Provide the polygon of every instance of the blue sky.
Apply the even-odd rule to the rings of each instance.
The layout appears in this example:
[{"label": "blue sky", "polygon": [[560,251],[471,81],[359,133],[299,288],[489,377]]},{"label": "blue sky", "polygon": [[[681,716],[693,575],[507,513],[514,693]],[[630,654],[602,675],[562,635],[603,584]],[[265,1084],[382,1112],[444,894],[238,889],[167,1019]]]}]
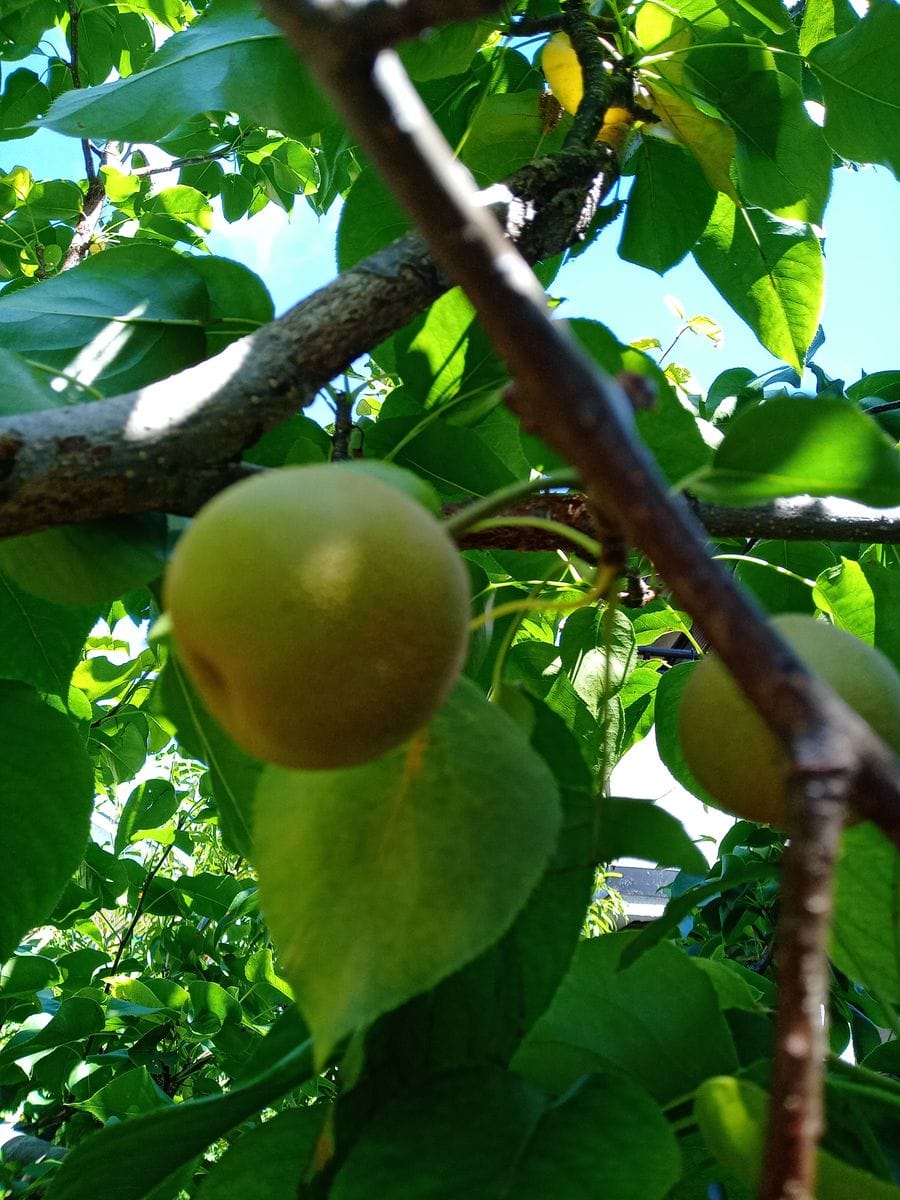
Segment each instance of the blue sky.
[{"label": "blue sky", "polygon": [[[900,188],[887,168],[868,167],[858,171],[838,170],[825,218],[826,248],[826,297],[823,318],[826,340],[815,361],[830,375],[852,382],[864,372],[900,368],[897,351],[897,318],[900,307]],[[563,269],[552,287],[554,295],[565,299],[560,315],[589,317],[606,323],[623,342],[654,335],[666,346],[678,330],[677,320],[664,302],[667,295],[677,296],[688,315],[703,314],[721,323],[725,334],[723,347],[717,350],[705,339],[686,333],[671,358],[690,367],[704,389],[725,368],[744,365],[761,374],[776,364],[689,258],[662,277],[617,258],[618,226],[606,230],[593,248]],[[334,241],[339,212],[337,206],[320,222],[301,198],[290,217],[272,205],[256,217],[230,226],[220,219],[208,244],[212,252],[243,262],[265,280],[280,313],[335,276]],[[43,131],[29,139],[5,144],[0,163],[4,171],[19,163],[29,166],[38,178],[81,176],[83,167],[79,142]]]}]

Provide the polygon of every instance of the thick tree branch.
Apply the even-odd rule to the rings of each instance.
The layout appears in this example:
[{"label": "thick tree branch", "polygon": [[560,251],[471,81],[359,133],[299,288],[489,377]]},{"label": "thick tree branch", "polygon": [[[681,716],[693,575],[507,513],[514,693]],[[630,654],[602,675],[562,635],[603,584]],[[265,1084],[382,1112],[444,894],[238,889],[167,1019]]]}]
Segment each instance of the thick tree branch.
[{"label": "thick tree branch", "polygon": [[[835,499],[821,499],[804,496],[778,500],[763,506],[735,508],[704,503],[692,497],[686,498],[710,537],[756,540],[810,540],[900,544],[900,508],[883,510],[871,509],[854,502]],[[498,515],[547,517],[578,532],[595,535],[596,528],[583,498],[575,493],[543,493],[503,509]],[[464,536],[460,541],[467,548],[530,550],[570,549],[570,543],[548,531],[500,528]],[[447,513],[459,511],[454,505]]]},{"label": "thick tree branch", "polygon": [[[448,7],[444,0],[368,0],[361,4],[352,0],[327,0],[326,4],[312,4],[304,18],[305,27],[339,39],[345,57],[349,60],[361,56],[365,58],[377,50],[417,36],[430,28],[448,23]],[[452,19],[456,21],[476,18],[495,14],[498,7],[496,0],[453,0]]]},{"label": "thick tree branch", "polygon": [[833,498],[823,499],[806,496],[799,496],[776,500],[766,505],[743,508],[733,508],[690,500],[691,506],[711,536],[718,537],[738,537],[752,539],[814,540],[884,543],[897,544],[900,540],[900,507],[880,510],[870,508],[852,501]]},{"label": "thick tree branch", "polygon": [[[477,207],[474,186],[450,152],[392,52],[346,58],[339,36],[322,21],[331,4],[273,0],[268,4],[425,235],[442,269],[464,286],[494,344],[507,361],[516,380],[509,399],[527,427],[538,432],[580,472],[597,518],[615,515],[632,540],[658,565],[682,606],[702,619],[709,640],[773,730],[790,750],[793,766],[790,830],[803,842],[785,857],[785,907],[790,910],[780,926],[782,963],[788,964],[775,1069],[774,1117],[760,1193],[763,1200],[812,1200],[815,1146],[821,1124],[822,1064],[826,1044],[817,1018],[827,970],[823,941],[829,905],[831,870],[847,799],[878,821],[900,845],[900,781],[896,759],[861,719],[807,671],[746,596],[707,554],[702,529],[684,502],[668,498],[666,485],[645,448],[633,434],[630,407],[617,381],[599,374],[549,317],[542,291],[488,214]],[[816,935],[808,940],[802,930],[812,914]],[[793,1114],[788,1127],[776,1128],[785,1112]]]},{"label": "thick tree branch", "polygon": [[[238,476],[241,452],[269,429],[310,403],[321,387],[428,306],[450,286],[417,234],[409,234],[356,265],[261,331],[239,341],[214,358],[135,392],[66,408],[25,413],[0,419],[0,537],[112,515],[158,510],[188,514]],[[505,218],[507,231],[533,263],[563,251],[616,180],[603,149],[548,158],[527,165],[491,194]]]}]

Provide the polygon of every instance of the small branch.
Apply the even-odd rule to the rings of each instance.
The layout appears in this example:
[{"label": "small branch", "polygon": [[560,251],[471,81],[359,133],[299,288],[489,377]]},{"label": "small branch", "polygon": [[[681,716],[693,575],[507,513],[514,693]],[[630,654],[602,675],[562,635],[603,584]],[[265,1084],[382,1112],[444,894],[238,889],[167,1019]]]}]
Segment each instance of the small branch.
[{"label": "small branch", "polygon": [[353,431],[352,412],[354,402],[353,397],[345,393],[335,392],[334,397],[336,408],[336,417],[332,442],[332,461],[338,461],[347,460],[350,456],[350,439]]},{"label": "small branch", "polygon": [[186,166],[207,164],[227,157],[234,152],[234,145],[230,145],[219,150],[200,155],[188,156],[174,159],[166,166],[149,166],[133,168],[129,173],[131,177],[139,178],[168,173]]},{"label": "small branch", "polygon": [[[757,508],[731,507],[707,504],[688,497],[692,509],[710,536],[716,538],[739,538],[796,541],[814,540],[890,544],[900,544],[900,509],[874,510],[850,501],[801,497],[779,500]],[[549,494],[489,507],[490,511],[517,516],[551,516],[556,523],[568,525],[583,533],[597,534],[588,506],[577,492],[563,495]],[[495,531],[471,537],[463,535],[459,540],[463,548],[538,550],[554,550],[564,548],[562,540],[545,534],[518,538]],[[463,524],[474,505],[446,507],[445,514],[457,525]]]},{"label": "small branch", "polygon": [[[82,85],[78,60],[79,56],[80,12],[74,0],[67,0],[67,9],[69,20],[69,41],[71,53],[71,60],[68,65],[74,88],[81,89]],[[89,139],[81,139],[81,145],[88,185],[92,184],[97,177]]]},{"label": "small branch", "polygon": [[[776,949],[779,997],[768,1131],[759,1200],[813,1200],[815,1191],[816,1146],[824,1130],[823,1064],[828,1051],[827,1024],[829,975],[827,956],[831,923],[833,874],[846,814],[843,798],[846,788],[840,773],[827,773],[796,781],[789,794],[787,841],[782,862],[781,908]],[[825,756],[830,748],[825,744],[813,752]]]},{"label": "small branch", "polygon": [[692,508],[712,536],[758,539],[849,541],[863,543],[900,543],[900,507],[878,510],[844,499],[801,496],[776,500],[764,506],[735,508],[705,503],[689,498]]},{"label": "small branch", "polygon": [[162,850],[155,864],[148,868],[133,914],[120,939],[110,970],[112,976],[117,972],[126,951],[134,935],[138,922],[143,914],[150,885],[167,860],[175,844],[171,843]]},{"label": "small branch", "polygon": [[601,45],[597,37],[596,25],[588,14],[585,0],[563,0],[563,24],[577,56],[583,79],[583,94],[571,129],[566,138],[566,148],[587,146],[594,140],[601,129],[610,91],[610,80]]},{"label": "small branch", "polygon": [[99,221],[106,198],[102,177],[95,175],[89,182],[81,215],[76,225],[72,239],[60,265],[60,273],[69,270],[79,265],[85,258],[89,252],[95,229]]}]

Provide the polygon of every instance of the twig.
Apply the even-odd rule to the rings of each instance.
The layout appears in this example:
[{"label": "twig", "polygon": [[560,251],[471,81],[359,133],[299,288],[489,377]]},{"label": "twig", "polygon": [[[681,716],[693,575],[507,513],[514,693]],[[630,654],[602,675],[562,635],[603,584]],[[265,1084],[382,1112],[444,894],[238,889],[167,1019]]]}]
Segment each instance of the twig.
[{"label": "twig", "polygon": [[95,176],[88,184],[82,212],[76,225],[73,236],[60,265],[60,272],[69,270],[79,265],[87,255],[106,199],[105,187],[101,176]]},{"label": "twig", "polygon": [[[67,10],[69,22],[69,41],[71,53],[71,59],[68,65],[74,88],[81,89],[83,85],[81,79],[78,60],[79,56],[80,24],[81,13],[74,0],[67,0]],[[96,171],[91,152],[91,147],[89,139],[81,139],[81,147],[85,165],[86,177],[90,185],[96,178]]]},{"label": "twig", "polygon": [[115,975],[120,965],[125,952],[133,937],[139,920],[143,914],[150,885],[168,858],[174,846],[174,842],[164,847],[155,864],[148,868],[133,914],[120,939],[110,970],[110,975]]},{"label": "twig", "polygon": [[198,155],[189,156],[173,159],[167,165],[155,166],[148,166],[132,168],[129,173],[131,177],[138,178],[168,173],[186,166],[207,164],[226,157],[234,152],[235,144],[230,144],[220,150]]},{"label": "twig", "polygon": [[333,397],[336,408],[336,416],[332,441],[332,461],[340,461],[348,459],[350,455],[350,440],[353,430],[352,415],[354,398],[346,393],[334,392]]},{"label": "twig", "polygon": [[602,125],[610,90],[610,76],[605,64],[595,24],[587,12],[586,0],[563,0],[563,27],[569,37],[581,68],[583,83],[583,95],[566,141],[566,147],[587,146],[595,139]]},{"label": "twig", "polygon": [[[691,508],[710,536],[725,538],[844,541],[861,543],[900,544],[900,508],[879,510],[839,499],[818,499],[804,496],[777,500],[763,506],[735,508],[704,503],[687,496]],[[565,495],[552,494],[489,507],[490,511],[513,515],[552,515],[552,519],[587,533],[594,532],[593,522],[582,496],[571,492]],[[514,536],[498,539],[488,534],[460,538],[460,544],[466,548],[537,550],[562,548],[561,540],[545,534],[525,537],[518,542]],[[445,510],[455,528],[468,524],[467,515],[473,506],[450,506]]]}]

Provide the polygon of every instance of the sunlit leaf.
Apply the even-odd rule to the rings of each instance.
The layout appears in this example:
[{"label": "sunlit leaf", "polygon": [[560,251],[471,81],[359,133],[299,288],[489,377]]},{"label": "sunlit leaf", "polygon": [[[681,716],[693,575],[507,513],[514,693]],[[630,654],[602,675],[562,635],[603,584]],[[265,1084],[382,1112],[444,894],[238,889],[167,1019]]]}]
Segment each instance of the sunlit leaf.
[{"label": "sunlit leaf", "polygon": [[744,319],[765,347],[785,362],[800,368],[818,326],[823,296],[823,264],[820,243],[808,224],[779,222],[758,209],[749,210],[735,206],[725,195],[719,197],[708,226],[694,252],[697,263],[726,301]]},{"label": "sunlit leaf", "polygon": [[825,397],[781,396],[742,412],[731,421],[710,465],[692,478],[689,487],[698,495],[713,502],[731,504],[754,503],[789,495],[839,496],[878,508],[895,503],[900,491],[900,451],[869,417],[842,399]]},{"label": "sunlit leaf", "polygon": [[342,1037],[364,1028],[378,1016],[430,987],[478,954],[503,934],[524,904],[552,854],[560,818],[554,779],[511,720],[463,681],[429,726],[407,746],[359,768],[308,772],[268,769],[257,791],[253,841],[263,910],[279,951],[280,964],[313,1035],[320,1063]]},{"label": "sunlit leaf", "polygon": [[844,157],[863,162],[885,163],[900,177],[900,75],[897,71],[896,48],[900,38],[900,7],[891,0],[875,0],[862,20],[847,32],[817,45],[809,52],[808,58],[821,83],[826,109],[825,134],[833,148]]},{"label": "sunlit leaf", "polygon": [[307,74],[275,28],[247,0],[229,0],[214,7],[204,19],[169,38],[148,61],[143,70],[127,78],[86,89],[69,91],[54,101],[42,124],[73,137],[97,137],[143,142],[156,141],[196,114],[209,110],[240,113],[243,118],[296,137],[304,137],[335,121],[333,110],[311,84]]}]

